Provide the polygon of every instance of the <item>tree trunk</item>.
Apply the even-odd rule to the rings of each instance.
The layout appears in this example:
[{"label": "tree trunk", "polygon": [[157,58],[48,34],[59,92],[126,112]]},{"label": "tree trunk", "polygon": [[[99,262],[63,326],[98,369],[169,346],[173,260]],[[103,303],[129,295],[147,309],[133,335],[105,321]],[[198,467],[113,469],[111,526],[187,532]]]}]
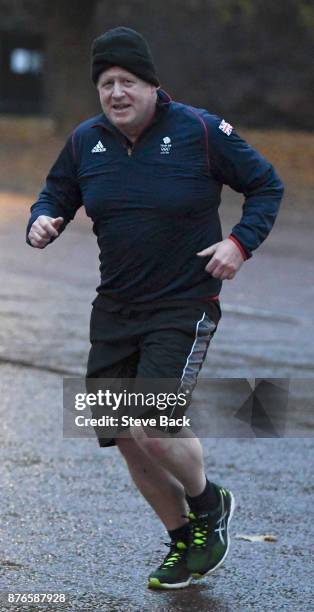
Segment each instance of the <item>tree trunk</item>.
[{"label": "tree trunk", "polygon": [[64,2],[64,0],[55,0],[51,8],[47,8],[47,33],[48,37],[46,70],[49,75],[46,84],[47,109],[56,122],[57,131],[70,131],[78,123],[88,117],[90,113],[98,109],[95,90],[90,77],[90,47],[93,36],[92,29],[92,19],[97,0],[78,0],[74,2]]}]

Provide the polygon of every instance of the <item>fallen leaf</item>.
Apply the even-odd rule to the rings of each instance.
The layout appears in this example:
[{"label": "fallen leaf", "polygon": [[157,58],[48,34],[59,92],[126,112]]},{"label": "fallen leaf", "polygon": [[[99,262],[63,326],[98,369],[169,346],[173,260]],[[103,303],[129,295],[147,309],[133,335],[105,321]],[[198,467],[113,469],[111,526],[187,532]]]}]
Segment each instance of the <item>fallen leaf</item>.
[{"label": "fallen leaf", "polygon": [[0,566],[5,567],[11,568],[9,567],[16,568],[22,568],[23,566],[24,565],[8,560],[4,559],[0,559]]},{"label": "fallen leaf", "polygon": [[234,539],[241,539],[246,540],[252,542],[260,542],[264,541],[275,542],[277,541],[277,537],[274,536],[269,534],[257,535],[236,534],[234,537],[236,538]]}]

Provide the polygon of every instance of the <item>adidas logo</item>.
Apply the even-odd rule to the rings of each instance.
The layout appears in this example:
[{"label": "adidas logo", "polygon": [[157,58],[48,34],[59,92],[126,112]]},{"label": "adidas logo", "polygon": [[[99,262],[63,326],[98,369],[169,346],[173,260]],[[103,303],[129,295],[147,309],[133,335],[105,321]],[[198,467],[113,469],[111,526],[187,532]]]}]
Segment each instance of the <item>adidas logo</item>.
[{"label": "adidas logo", "polygon": [[92,148],[91,153],[101,153],[106,151],[106,149],[103,145],[101,141],[99,140],[97,144]]}]

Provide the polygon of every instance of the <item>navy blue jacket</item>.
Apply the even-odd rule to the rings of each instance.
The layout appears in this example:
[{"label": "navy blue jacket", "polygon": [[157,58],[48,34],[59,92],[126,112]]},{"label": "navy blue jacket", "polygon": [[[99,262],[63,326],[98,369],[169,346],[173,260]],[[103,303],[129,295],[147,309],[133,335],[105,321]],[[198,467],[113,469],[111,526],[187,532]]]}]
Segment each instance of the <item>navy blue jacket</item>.
[{"label": "navy blue jacket", "polygon": [[171,101],[165,92],[159,89],[157,111],[153,121],[133,146],[126,139],[103,114],[83,122],[75,129],[49,173],[45,187],[32,207],[27,233],[38,215],[61,216],[66,220],[61,230],[73,219],[78,208],[83,205],[88,216],[92,219],[100,250],[101,285],[96,290],[108,298],[124,302],[143,303],[159,300],[185,299],[196,298],[204,300],[218,296],[222,283],[204,271],[206,259],[196,256],[197,252],[223,239],[218,211],[223,183],[245,196],[241,221],[232,229],[231,235],[246,259],[264,241],[273,226],[283,193],[283,187],[272,166],[242,139],[222,120],[204,110]]}]

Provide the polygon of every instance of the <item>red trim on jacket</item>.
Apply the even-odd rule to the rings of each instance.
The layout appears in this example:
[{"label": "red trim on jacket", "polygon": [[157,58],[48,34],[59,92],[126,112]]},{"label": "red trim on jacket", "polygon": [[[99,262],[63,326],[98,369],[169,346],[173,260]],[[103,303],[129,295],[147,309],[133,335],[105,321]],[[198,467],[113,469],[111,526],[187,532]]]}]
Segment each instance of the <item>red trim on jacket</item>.
[{"label": "red trim on jacket", "polygon": [[205,138],[206,156],[208,169],[210,172],[210,165],[209,150],[209,146],[208,129],[206,124],[202,117],[195,112],[191,107],[188,107],[188,110],[195,116],[196,116],[199,121],[202,125],[205,133]]},{"label": "red trim on jacket", "polygon": [[234,243],[238,248],[239,249],[244,260],[246,260],[249,258],[247,253],[245,249],[242,245],[238,240],[237,238],[232,235],[229,235],[228,238],[229,239],[233,241]]},{"label": "red trim on jacket", "polygon": [[72,152],[73,158],[75,162],[77,161],[77,157],[75,143],[75,131],[73,131],[71,141],[72,139]]}]

